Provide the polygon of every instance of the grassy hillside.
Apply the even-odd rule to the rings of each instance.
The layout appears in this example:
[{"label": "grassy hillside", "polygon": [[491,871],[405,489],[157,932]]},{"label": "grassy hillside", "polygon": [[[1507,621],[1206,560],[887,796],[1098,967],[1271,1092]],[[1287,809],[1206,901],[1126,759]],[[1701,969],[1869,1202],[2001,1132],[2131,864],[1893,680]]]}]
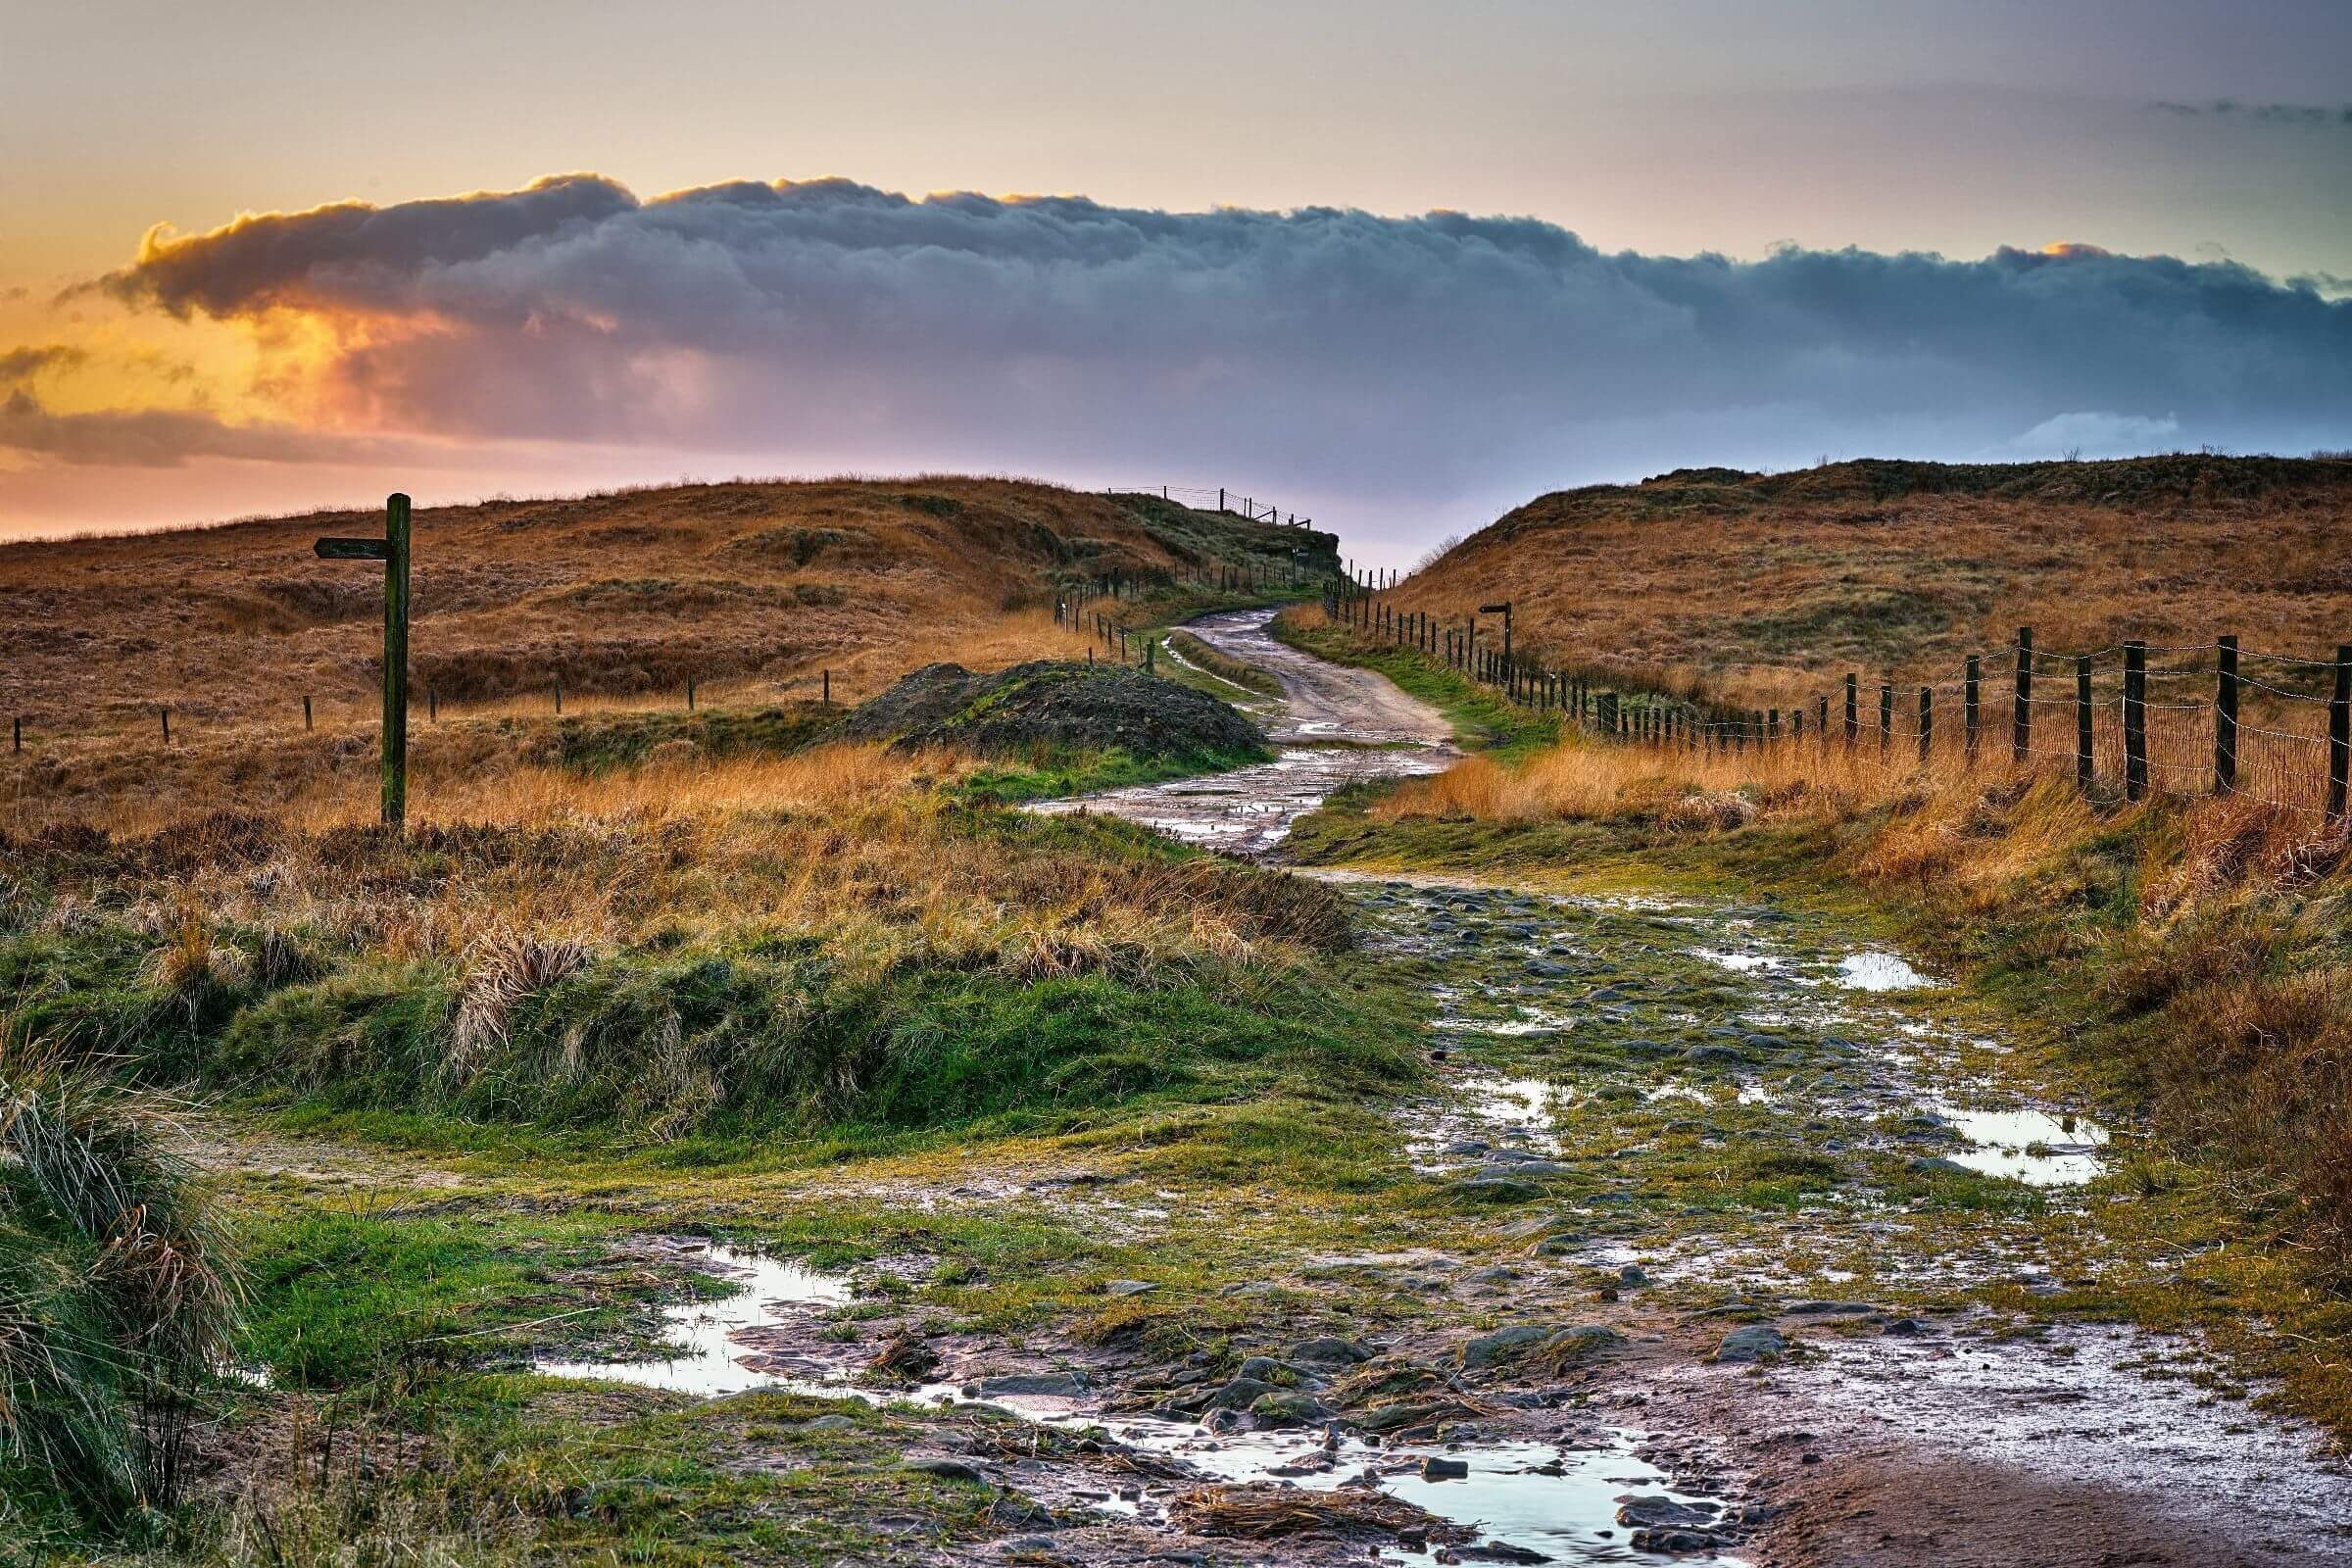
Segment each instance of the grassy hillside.
[{"label": "grassy hillside", "polygon": [[[1335,537],[1190,510],[1155,498],[1092,496],[1038,483],[945,476],[890,480],[714,484],[422,510],[415,515],[413,683],[449,706],[548,699],[559,678],[570,700],[679,692],[690,676],[707,688],[799,695],[824,665],[856,696],[909,666],[901,652],[912,643],[947,649],[1008,610],[1050,607],[1058,588],[1108,576],[1169,582],[1221,563],[1283,567],[1299,548],[1327,568]],[[0,710],[46,734],[153,729],[162,704],[188,732],[297,714],[307,692],[320,712],[366,708],[374,691],[381,580],[365,565],[313,560],[316,535],[381,533],[379,513],[331,513],[147,534],[0,546],[0,618],[12,628],[0,660]]]},{"label": "grassy hillside", "polygon": [[2033,624],[2044,649],[2105,649],[2134,635],[2162,643],[2201,643],[2232,631],[2249,647],[2326,658],[2352,629],[2352,461],[2180,456],[2111,462],[1971,466],[1861,460],[1775,475],[1717,468],[1680,470],[1633,485],[1589,487],[1540,496],[1446,553],[1390,596],[1397,608],[1461,619],[1481,603],[1514,600],[1521,644],[1553,664],[1610,660],[1693,672],[1719,695],[1759,705],[1820,687],[1824,672],[1949,679],[1967,652],[2005,644],[2019,625]]},{"label": "grassy hillside", "polygon": [[[1054,622],[1055,595],[1110,577],[1162,592],[1167,607],[1119,605],[1121,618],[1223,602],[1184,586],[1246,565],[1263,581],[1298,561],[1304,575],[1332,568],[1336,537],[1134,496],[1103,497],[1020,481],[929,476],[921,479],[684,486],[554,501],[502,501],[415,514],[412,779],[427,808],[434,789],[517,763],[633,761],[660,747],[718,757],[783,751],[912,668],[944,660],[986,670],[1039,658],[1085,659],[1087,635]],[[346,512],[136,535],[0,546],[0,715],[24,721],[25,753],[0,753],[0,808],[18,820],[94,813],[121,827],[126,802],[159,823],[192,803],[274,808],[319,786],[365,792],[376,742],[381,576],[366,564],[314,560],[316,536],[379,534],[380,515]],[[698,714],[683,712],[687,680],[697,682]],[[169,707],[173,729],[166,747],[158,709]]]}]

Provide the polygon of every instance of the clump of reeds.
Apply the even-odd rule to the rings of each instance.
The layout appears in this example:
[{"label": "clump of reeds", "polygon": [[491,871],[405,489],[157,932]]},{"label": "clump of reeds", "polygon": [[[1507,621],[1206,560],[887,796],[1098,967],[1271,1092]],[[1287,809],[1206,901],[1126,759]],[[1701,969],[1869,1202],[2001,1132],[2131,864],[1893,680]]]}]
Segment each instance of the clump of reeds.
[{"label": "clump of reeds", "polygon": [[89,1068],[16,1052],[0,1058],[0,1451],[50,1482],[101,1525],[121,1527],[148,1508],[169,1506],[177,1493],[193,1394],[227,1358],[241,1297],[237,1273],[206,1194],[173,1150],[178,1138],[163,1105],[119,1087]]}]

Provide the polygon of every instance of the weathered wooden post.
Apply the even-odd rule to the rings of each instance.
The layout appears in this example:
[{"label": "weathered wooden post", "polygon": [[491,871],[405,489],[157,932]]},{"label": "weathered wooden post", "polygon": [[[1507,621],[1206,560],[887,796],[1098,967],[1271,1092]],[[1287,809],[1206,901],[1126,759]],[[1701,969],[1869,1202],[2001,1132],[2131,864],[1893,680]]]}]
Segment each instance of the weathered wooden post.
[{"label": "weathered wooden post", "polygon": [[427,691],[428,705],[428,719],[437,722],[437,688],[428,685]]},{"label": "weathered wooden post", "polygon": [[2352,794],[2352,645],[2339,645],[2336,654],[2332,694],[2329,707],[2329,783],[2327,806],[2327,819],[2339,823],[2346,821],[2348,794]]},{"label": "weathered wooden post", "polygon": [[563,688],[560,674],[553,678],[554,711],[559,717],[563,711]]},{"label": "weathered wooden post", "polygon": [[1483,614],[1500,613],[1503,623],[1503,638],[1500,653],[1501,660],[1506,663],[1510,661],[1512,649],[1513,612],[1511,601],[1504,601],[1497,604],[1479,606],[1479,612]]},{"label": "weathered wooden post", "polygon": [[[820,670],[820,706],[830,708],[830,667]],[[1089,652],[1089,663],[1093,662],[1091,646]]]},{"label": "weathered wooden post", "polygon": [[164,707],[159,710],[161,718],[162,736],[164,745],[168,747],[171,743],[171,714],[169,707]]},{"label": "weathered wooden post", "polygon": [[2034,644],[2032,627],[2021,627],[2017,633],[2013,723],[2013,760],[2022,764],[2030,759],[2032,746],[2032,689],[2034,674]]},{"label": "weathered wooden post", "polygon": [[1858,689],[1858,675],[1849,671],[1844,680],[1844,700],[1843,732],[1846,749],[1851,752],[1857,743],[1859,731]]},{"label": "weathered wooden post", "polygon": [[2124,684],[2123,734],[2125,750],[2125,779],[2127,799],[2137,802],[2144,796],[2147,783],[2147,750],[2145,697],[2146,685],[2146,646],[2144,641],[2131,640],[2124,644]]},{"label": "weathered wooden post", "polygon": [[1966,761],[1973,764],[1978,753],[1981,729],[1981,656],[1971,653],[1965,661],[1964,694],[1964,754]]},{"label": "weathered wooden post", "polygon": [[2240,695],[2237,637],[2231,635],[2219,637],[2217,644],[2217,685],[2215,714],[2215,786],[2217,794],[2227,795],[2235,792],[2238,757],[2238,721]]},{"label": "weathered wooden post", "polygon": [[2093,778],[2092,656],[2082,655],[2077,657],[2077,779],[2079,788],[2086,792],[2090,789]]},{"label": "weathered wooden post", "polygon": [[381,821],[398,829],[405,821],[411,550],[411,497],[395,492],[386,502],[386,531],[383,539],[324,537],[315,542],[315,554],[318,559],[383,561],[385,569],[385,595],[381,743]]},{"label": "weathered wooden post", "polygon": [[688,676],[685,682],[686,707],[690,713],[696,710],[696,683],[694,677]]},{"label": "weathered wooden post", "polygon": [[1829,739],[1829,697],[1825,694],[1817,697],[1817,745],[1826,756]]},{"label": "weathered wooden post", "polygon": [[1882,763],[1886,761],[1890,755],[1893,697],[1893,686],[1889,683],[1883,683],[1880,692],[1880,746]]},{"label": "weathered wooden post", "polygon": [[21,755],[23,751],[23,720],[21,716],[12,717],[12,752]]},{"label": "weathered wooden post", "polygon": [[306,732],[314,730],[313,705],[311,695],[306,693],[303,698],[303,713]]},{"label": "weathered wooden post", "polygon": [[1920,762],[1923,766],[1930,762],[1933,731],[1932,688],[1924,684],[1918,691],[1918,720],[1919,726],[1918,749]]}]

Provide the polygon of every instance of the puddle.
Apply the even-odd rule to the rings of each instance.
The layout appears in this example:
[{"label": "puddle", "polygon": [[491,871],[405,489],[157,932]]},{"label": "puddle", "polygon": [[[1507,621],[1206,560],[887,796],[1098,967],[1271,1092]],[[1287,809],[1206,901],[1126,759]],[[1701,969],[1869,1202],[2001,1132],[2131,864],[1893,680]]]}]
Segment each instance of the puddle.
[{"label": "puddle", "polygon": [[1840,961],[1836,983],[1845,989],[1872,992],[1883,992],[1929,988],[1937,984],[1896,954],[1867,951],[1849,956]]},{"label": "puddle", "polygon": [[733,1338],[741,1331],[774,1323],[784,1314],[778,1308],[831,1306],[848,1302],[853,1297],[846,1277],[818,1273],[796,1263],[715,1245],[686,1258],[697,1271],[743,1282],[745,1289],[721,1298],[681,1302],[662,1308],[664,1339],[676,1353],[666,1358],[626,1361],[538,1360],[533,1369],[546,1376],[622,1382],[672,1392],[713,1396],[774,1387],[789,1381],[745,1363],[760,1354]]},{"label": "puddle", "polygon": [[[1135,1449],[1181,1460],[1200,1476],[1146,1483],[1131,1499],[1114,1495],[1093,1504],[1100,1512],[1134,1516],[1205,1479],[1224,1482],[1295,1486],[1315,1492],[1367,1484],[1478,1533],[1480,1541],[1543,1554],[1543,1561],[1600,1564],[1643,1560],[1629,1546],[1615,1511],[1628,1496],[1656,1497],[1712,1516],[1721,1506],[1710,1498],[1673,1489],[1666,1473],[1632,1452],[1639,1435],[1615,1431],[1593,1447],[1523,1442],[1438,1446],[1378,1445],[1353,1435],[1328,1440],[1312,1429],[1222,1434],[1190,1422],[1145,1416],[1106,1417],[1071,1398],[997,1394],[985,1402],[1034,1423],[1069,1430],[1102,1427]],[[734,1295],[663,1308],[663,1326],[673,1356],[632,1361],[539,1361],[534,1369],[546,1376],[615,1382],[712,1397],[759,1389],[786,1389],[873,1401],[892,1396],[939,1404],[964,1402],[953,1384],[933,1384],[894,1396],[831,1381],[779,1375],[754,1364],[773,1357],[738,1338],[787,1321],[798,1309],[835,1306],[852,1299],[847,1279],[715,1245],[686,1259],[700,1272],[740,1280],[748,1287]],[[1465,1463],[1467,1477],[1425,1480],[1422,1463],[1434,1457]],[[1677,1560],[1736,1568],[1741,1559],[1697,1553]],[[1426,1563],[1427,1556],[1391,1548],[1377,1560]],[[1510,1085],[1511,1092],[1546,1093],[1543,1085]]]},{"label": "puddle", "polygon": [[[1585,1565],[1662,1560],[1630,1547],[1630,1528],[1617,1524],[1617,1508],[1629,1497],[1658,1498],[1710,1517],[1722,1506],[1713,1499],[1673,1489],[1665,1473],[1633,1453],[1639,1435],[1614,1431],[1601,1446],[1587,1447],[1529,1442],[1375,1447],[1350,1436],[1328,1451],[1315,1434],[1295,1431],[1215,1436],[1199,1427],[1152,1418],[1108,1422],[1111,1435],[1138,1448],[1181,1459],[1217,1481],[1238,1484],[1273,1482],[1311,1491],[1332,1491],[1369,1476],[1380,1491],[1477,1532],[1480,1542],[1541,1554],[1538,1560]],[[1469,1475],[1441,1481],[1422,1478],[1423,1461],[1433,1457],[1461,1462]],[[1743,1559],[1708,1553],[1680,1554],[1675,1562],[1732,1567]],[[1375,1553],[1377,1561],[1428,1563],[1429,1555],[1392,1546]],[[1460,1548],[1462,1557],[1476,1560],[1475,1548]]]},{"label": "puddle", "polygon": [[2103,1173],[2106,1164],[2100,1152],[2112,1139],[2108,1129],[2082,1118],[2031,1109],[2000,1111],[1971,1110],[1936,1102],[1928,1106],[1965,1139],[1969,1147],[1950,1151],[1945,1157],[1984,1174],[2011,1178],[2036,1187],[2082,1185]]},{"label": "puddle", "polygon": [[1562,1092],[1558,1086],[1538,1079],[1508,1079],[1500,1077],[1464,1079],[1460,1087],[1472,1098],[1477,1113],[1488,1122],[1544,1131],[1550,1128],[1555,1100]]},{"label": "puddle", "polygon": [[1783,960],[1772,956],[1743,952],[1698,949],[1693,951],[1693,956],[1734,972],[1747,972],[1778,968]]}]

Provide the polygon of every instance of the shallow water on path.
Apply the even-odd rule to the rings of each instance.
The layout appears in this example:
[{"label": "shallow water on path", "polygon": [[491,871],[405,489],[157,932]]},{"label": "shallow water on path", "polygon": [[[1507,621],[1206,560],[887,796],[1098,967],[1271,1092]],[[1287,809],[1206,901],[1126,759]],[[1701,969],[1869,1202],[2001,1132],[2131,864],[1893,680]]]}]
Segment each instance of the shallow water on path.
[{"label": "shallow water on path", "polygon": [[742,1331],[846,1303],[853,1298],[846,1277],[819,1273],[788,1260],[767,1257],[746,1250],[713,1245],[688,1260],[697,1271],[743,1284],[740,1292],[691,1299],[662,1309],[662,1340],[675,1353],[669,1357],[628,1361],[542,1359],[533,1368],[546,1376],[620,1382],[702,1396],[715,1396],[775,1386],[776,1376],[746,1364],[755,1353],[736,1340]]}]

